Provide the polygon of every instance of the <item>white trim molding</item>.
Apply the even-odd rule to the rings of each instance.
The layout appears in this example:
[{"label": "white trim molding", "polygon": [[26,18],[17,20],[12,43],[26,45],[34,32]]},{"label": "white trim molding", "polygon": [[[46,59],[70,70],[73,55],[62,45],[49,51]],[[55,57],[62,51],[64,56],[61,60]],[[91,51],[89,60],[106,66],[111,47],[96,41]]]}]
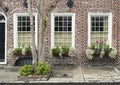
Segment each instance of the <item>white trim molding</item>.
[{"label": "white trim molding", "polygon": [[108,16],[108,43],[111,48],[112,46],[112,13],[90,13],[89,11],[88,16],[88,46],[90,46],[91,40],[91,32],[90,34],[91,28],[91,16]]},{"label": "white trim molding", "polygon": [[55,47],[54,46],[54,29],[55,23],[54,25],[55,17],[58,16],[71,16],[72,18],[72,39],[71,43],[72,41],[72,46],[71,47],[75,48],[75,13],[51,13],[51,48]]},{"label": "white trim molding", "polygon": [[[14,34],[13,32],[14,44],[14,48],[17,48],[18,46],[18,38],[17,25],[17,17],[20,16],[29,16],[29,14],[27,13],[14,13],[13,18],[13,26],[14,30],[13,28],[14,32],[13,30]],[[38,22],[37,18],[38,20],[37,16],[38,18],[37,13],[33,13],[33,16],[35,16],[35,34],[36,32],[35,37],[36,37],[35,42],[37,47],[37,45],[38,35],[37,37],[38,33]]]},{"label": "white trim molding", "polygon": [[5,56],[4,54],[5,59],[4,62],[0,62],[0,64],[7,64],[7,16],[2,12],[0,12],[1,15],[2,13],[3,17],[4,15],[5,21],[0,21],[0,23],[5,23]]}]

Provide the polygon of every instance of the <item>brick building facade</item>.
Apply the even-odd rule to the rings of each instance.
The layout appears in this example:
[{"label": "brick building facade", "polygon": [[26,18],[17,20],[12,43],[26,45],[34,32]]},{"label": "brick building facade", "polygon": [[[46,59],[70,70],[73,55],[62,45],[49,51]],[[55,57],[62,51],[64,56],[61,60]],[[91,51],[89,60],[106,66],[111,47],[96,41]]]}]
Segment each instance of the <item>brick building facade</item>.
[{"label": "brick building facade", "polygon": [[[85,51],[87,47],[91,42],[90,40],[92,39],[95,38],[89,35],[92,28],[93,31],[104,31],[102,30],[96,30],[93,28],[98,26],[102,28],[100,29],[106,29],[108,34],[103,33],[109,36],[103,36],[108,42],[108,43],[111,47],[115,47],[117,49],[118,53],[118,54],[116,59],[118,64],[120,60],[120,35],[119,31],[120,32],[119,28],[120,26],[120,0],[73,0],[74,2],[74,4],[72,8],[70,9],[66,4],[67,0],[46,0],[47,4],[46,2],[45,8],[50,7],[51,7],[51,8],[49,12],[44,14],[47,14],[47,24],[45,48],[45,60],[49,60],[50,53],[51,47],[55,46],[55,42],[56,43],[60,45],[60,40],[59,38],[57,42],[54,37],[56,36],[58,39],[58,36],[61,30],[60,31],[60,26],[63,26],[64,33],[65,33],[66,28],[71,30],[67,30],[67,36],[70,35],[70,42],[69,39],[65,37],[65,39],[68,39],[66,43],[70,45],[75,48],[76,52],[76,54],[75,59],[73,63],[78,64],[87,64],[85,63],[89,60],[86,58]],[[22,21],[20,17],[25,15],[28,16],[27,13],[27,8],[24,8],[23,5],[23,1],[25,0],[1,0],[0,10],[0,14],[4,14],[2,15],[6,17],[5,23],[6,27],[5,26],[6,32],[5,30],[6,36],[5,38],[6,42],[6,52],[4,56],[6,56],[6,59],[4,63],[12,64],[12,63],[14,59],[13,57],[9,56],[8,51],[11,48],[17,47],[19,45],[16,43],[23,43],[21,42],[17,42],[20,40],[16,39],[16,36],[22,35],[26,36],[23,34],[25,33],[19,34],[19,31],[18,34],[15,32],[22,30],[17,30],[16,28],[23,25],[19,25],[15,23],[20,22],[24,22],[24,20]],[[39,20],[38,15],[37,4],[36,0],[32,0],[33,2],[33,6],[32,8],[34,13],[35,19],[35,27],[37,34],[36,33],[36,38],[40,37],[39,36],[38,32],[40,28],[39,27]],[[104,18],[108,24],[108,27],[105,23],[104,24],[96,25],[89,24],[92,23],[92,18],[93,18],[93,20],[96,18],[96,21],[93,21],[93,22],[106,22],[101,19]],[[7,7],[9,8],[8,12],[6,12],[2,9],[5,7]],[[62,21],[64,24],[60,25],[60,20],[61,16],[64,20]],[[68,23],[67,26],[65,25],[65,18],[67,18],[66,21]],[[56,28],[55,31],[59,32],[57,34],[54,33],[54,29],[52,28]],[[36,42],[40,41],[37,38]],[[59,24],[55,23],[53,22],[59,22]],[[99,17],[99,18],[98,21],[96,17]],[[59,29],[59,30],[57,30],[57,25]],[[71,22],[71,26],[69,23],[69,22]],[[53,42],[52,39],[56,41]],[[53,5],[55,5],[53,8],[52,7]],[[25,20],[26,20],[27,23],[27,17]],[[106,26],[106,28],[103,27]],[[62,35],[64,36],[66,34]],[[23,40],[21,39],[20,39],[21,41]],[[54,2],[57,1],[59,2]]]}]

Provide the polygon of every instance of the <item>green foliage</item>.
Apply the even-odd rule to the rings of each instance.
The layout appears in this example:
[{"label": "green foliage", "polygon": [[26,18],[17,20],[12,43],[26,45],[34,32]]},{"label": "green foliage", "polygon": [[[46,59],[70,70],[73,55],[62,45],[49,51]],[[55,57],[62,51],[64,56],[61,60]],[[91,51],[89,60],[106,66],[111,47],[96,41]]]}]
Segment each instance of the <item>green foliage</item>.
[{"label": "green foliage", "polygon": [[108,54],[109,53],[112,51],[112,48],[109,47],[109,45],[105,45],[104,48],[104,52]]},{"label": "green foliage", "polygon": [[101,49],[95,49],[94,52],[95,55],[100,55],[101,51]]},{"label": "green foliage", "polygon": [[95,45],[93,43],[90,48],[89,46],[90,49],[95,50]]},{"label": "green foliage", "polygon": [[19,70],[20,75],[25,76],[32,74],[34,69],[33,65],[26,65],[22,66]]},{"label": "green foliage", "polygon": [[57,53],[59,54],[61,51],[62,50],[58,47],[54,47],[56,48],[52,48],[52,54]]},{"label": "green foliage", "polygon": [[36,73],[39,75],[47,75],[50,71],[50,65],[42,62],[38,62],[36,70]]},{"label": "green foliage", "polygon": [[13,50],[13,54],[18,55],[22,55],[22,48],[18,47],[19,48],[16,48]]},{"label": "green foliage", "polygon": [[32,54],[31,49],[31,47],[29,46],[27,47],[25,47],[25,54],[28,55]]},{"label": "green foliage", "polygon": [[67,53],[68,54],[70,49],[68,48],[70,47],[65,46],[63,47],[62,48],[62,53]]}]

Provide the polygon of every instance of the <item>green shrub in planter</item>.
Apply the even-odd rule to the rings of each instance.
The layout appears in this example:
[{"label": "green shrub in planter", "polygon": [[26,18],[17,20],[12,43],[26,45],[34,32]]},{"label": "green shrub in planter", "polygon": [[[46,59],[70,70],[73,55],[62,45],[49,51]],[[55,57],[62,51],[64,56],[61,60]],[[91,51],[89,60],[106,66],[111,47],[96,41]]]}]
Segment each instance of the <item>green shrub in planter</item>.
[{"label": "green shrub in planter", "polygon": [[50,73],[50,65],[42,62],[38,62],[36,70],[36,73],[39,75],[46,75]]},{"label": "green shrub in planter", "polygon": [[30,56],[32,55],[31,47],[29,46],[27,47],[25,47],[25,55]]},{"label": "green shrub in planter", "polygon": [[16,48],[13,50],[13,54],[18,56],[22,55],[22,48],[18,47],[20,48]]},{"label": "green shrub in planter", "polygon": [[19,74],[23,76],[26,76],[32,74],[34,69],[33,65],[26,65],[22,66],[19,70]]},{"label": "green shrub in planter", "polygon": [[65,46],[66,47],[62,47],[62,56],[68,56],[70,48],[69,50],[69,47]]},{"label": "green shrub in planter", "polygon": [[59,47],[55,47],[53,48],[52,49],[52,55],[55,56],[59,56],[60,52],[61,54],[61,49]]}]

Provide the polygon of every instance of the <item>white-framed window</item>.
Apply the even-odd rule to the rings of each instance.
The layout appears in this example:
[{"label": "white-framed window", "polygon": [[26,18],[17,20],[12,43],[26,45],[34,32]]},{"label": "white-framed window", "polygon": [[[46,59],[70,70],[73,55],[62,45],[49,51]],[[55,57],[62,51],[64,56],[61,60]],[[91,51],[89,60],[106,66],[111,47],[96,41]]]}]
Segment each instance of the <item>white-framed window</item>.
[{"label": "white-framed window", "polygon": [[95,43],[99,40],[99,41],[103,41],[107,43],[105,44],[108,44],[111,48],[112,46],[112,13],[88,13],[88,44],[89,46]]},{"label": "white-framed window", "polygon": [[52,13],[51,16],[51,48],[54,47],[58,47],[56,46],[60,47],[64,46],[75,47],[74,44],[75,46],[75,13]]},{"label": "white-framed window", "polygon": [[[13,16],[14,30],[14,48],[18,47],[29,46],[31,45],[31,33],[30,29],[31,31],[30,26],[30,18],[28,13],[15,13]],[[37,13],[35,13],[34,12],[33,17],[34,21],[33,19],[34,23],[35,35],[36,39],[35,37],[36,44],[37,46]]]}]

